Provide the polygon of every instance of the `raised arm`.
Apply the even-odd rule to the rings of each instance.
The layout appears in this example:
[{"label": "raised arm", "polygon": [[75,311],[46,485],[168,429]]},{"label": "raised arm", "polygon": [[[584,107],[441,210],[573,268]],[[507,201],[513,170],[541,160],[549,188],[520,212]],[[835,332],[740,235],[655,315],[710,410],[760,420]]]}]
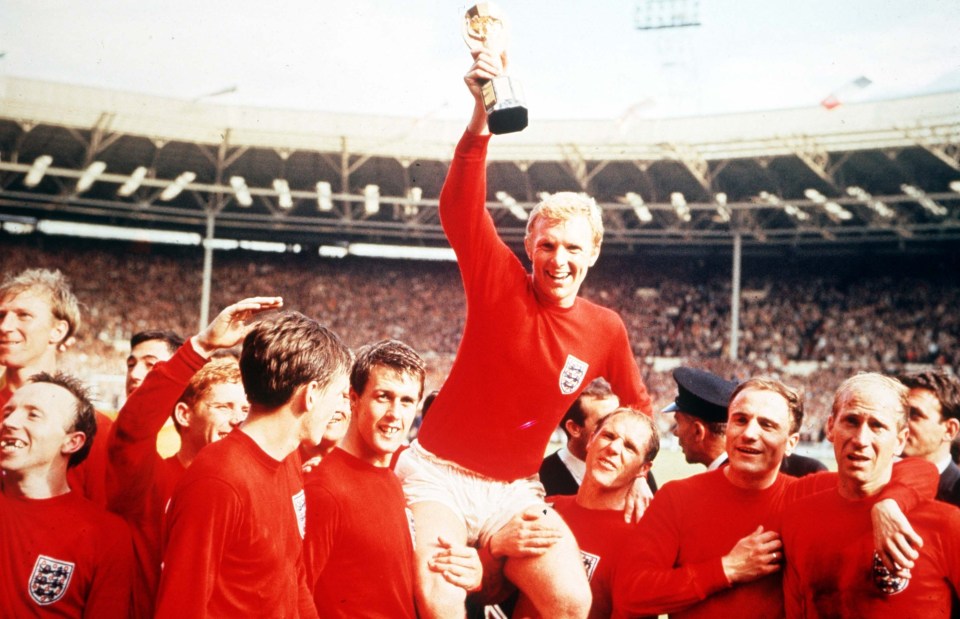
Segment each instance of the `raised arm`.
[{"label": "raised arm", "polygon": [[225,308],[206,328],[183,345],[169,361],[158,363],[122,407],[112,428],[108,451],[107,490],[109,508],[113,511],[129,519],[139,513],[145,503],[143,499],[152,481],[152,470],[159,458],[156,452],[156,438],[191,378],[207,361],[217,349],[234,347],[241,341],[247,330],[249,321],[255,314],[282,306],[282,299],[275,297],[256,297],[246,299]]}]

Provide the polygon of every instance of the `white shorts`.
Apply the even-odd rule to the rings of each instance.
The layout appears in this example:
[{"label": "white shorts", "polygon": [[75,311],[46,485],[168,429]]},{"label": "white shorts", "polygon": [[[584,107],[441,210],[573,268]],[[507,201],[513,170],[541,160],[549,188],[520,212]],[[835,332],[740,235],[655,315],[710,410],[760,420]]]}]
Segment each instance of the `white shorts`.
[{"label": "white shorts", "polygon": [[547,506],[544,502],[545,492],[538,475],[509,482],[490,478],[432,454],[415,441],[400,455],[394,471],[401,481],[408,506],[422,502],[437,502],[447,507],[462,520],[467,532],[467,544],[487,545],[491,536],[517,514],[530,507]]}]

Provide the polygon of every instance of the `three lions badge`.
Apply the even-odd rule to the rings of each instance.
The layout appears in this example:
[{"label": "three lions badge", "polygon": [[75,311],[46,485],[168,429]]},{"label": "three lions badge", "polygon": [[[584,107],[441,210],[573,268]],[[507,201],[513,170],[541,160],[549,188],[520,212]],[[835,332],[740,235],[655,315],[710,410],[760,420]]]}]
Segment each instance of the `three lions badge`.
[{"label": "three lions badge", "polygon": [[49,605],[61,599],[67,590],[75,567],[74,563],[59,560],[39,554],[29,581],[29,592],[32,599],[41,605]]},{"label": "three lions badge", "polygon": [[566,361],[559,378],[559,385],[562,394],[569,395],[577,392],[583,381],[589,364],[573,356],[568,354]]}]

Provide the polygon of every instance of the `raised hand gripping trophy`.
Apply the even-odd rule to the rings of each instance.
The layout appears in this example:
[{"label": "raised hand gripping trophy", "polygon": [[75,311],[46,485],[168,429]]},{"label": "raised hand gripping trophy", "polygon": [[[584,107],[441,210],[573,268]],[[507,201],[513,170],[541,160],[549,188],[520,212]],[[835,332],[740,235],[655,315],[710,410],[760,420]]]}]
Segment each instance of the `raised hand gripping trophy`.
[{"label": "raised hand gripping trophy", "polygon": [[[491,133],[496,134],[512,133],[523,130],[528,125],[528,112],[523,100],[523,94],[519,83],[506,75],[500,75],[482,84],[481,91],[487,115],[488,126]],[[506,26],[502,10],[492,2],[481,2],[468,9],[464,15],[463,36],[468,47],[474,51],[485,48],[499,58],[506,46]]]}]

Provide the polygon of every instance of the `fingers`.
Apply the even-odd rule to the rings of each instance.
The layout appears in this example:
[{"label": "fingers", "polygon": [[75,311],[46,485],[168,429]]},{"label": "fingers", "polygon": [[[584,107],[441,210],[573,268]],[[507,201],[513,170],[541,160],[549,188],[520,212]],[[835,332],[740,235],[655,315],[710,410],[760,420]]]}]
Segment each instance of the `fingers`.
[{"label": "fingers", "polygon": [[230,306],[224,310],[224,313],[235,315],[241,313],[248,312],[252,313],[266,311],[279,308],[283,306],[283,301],[282,297],[252,297],[240,301]]},{"label": "fingers", "polygon": [[520,520],[530,522],[538,520],[546,515],[547,511],[545,507],[529,507],[520,514]]},{"label": "fingers", "polygon": [[313,468],[319,465],[321,460],[321,456],[315,456],[307,460],[302,463],[302,469],[304,473],[308,473],[313,470]]},{"label": "fingers", "polygon": [[467,74],[466,78],[486,80],[494,78],[503,73],[503,68],[502,57],[494,56],[489,50],[481,49],[473,52],[474,62]]},{"label": "fingers", "polygon": [[914,566],[914,561],[920,556],[905,540],[903,536],[898,534],[891,539],[889,539],[880,552],[881,560],[887,569],[892,571],[896,571],[904,568],[909,569]]}]

